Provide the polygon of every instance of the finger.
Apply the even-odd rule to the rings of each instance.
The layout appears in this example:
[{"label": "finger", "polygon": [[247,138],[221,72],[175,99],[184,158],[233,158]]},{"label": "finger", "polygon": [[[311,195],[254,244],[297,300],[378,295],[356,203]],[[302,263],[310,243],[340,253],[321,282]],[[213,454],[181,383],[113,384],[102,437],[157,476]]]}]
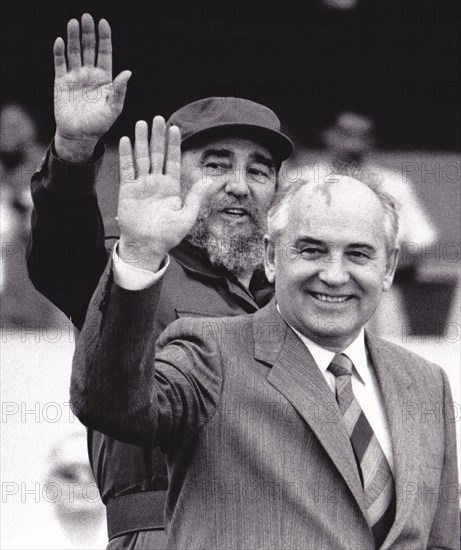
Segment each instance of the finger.
[{"label": "finger", "polygon": [[109,74],[110,78],[112,78],[112,50],[111,29],[109,23],[104,19],[99,20],[98,30],[99,38],[98,47],[97,66],[105,71]]},{"label": "finger", "polygon": [[59,36],[55,41],[53,48],[54,59],[55,75],[56,79],[63,77],[67,74],[67,66],[65,56],[65,47],[64,40]]},{"label": "finger", "polygon": [[83,14],[81,19],[82,29],[82,40],[83,60],[83,64],[89,66],[95,66],[95,55],[96,41],[94,21],[91,15],[87,13]]},{"label": "finger", "polygon": [[148,138],[148,126],[146,121],[137,121],[135,128],[135,159],[138,176],[141,175],[148,174],[150,170],[150,162]]},{"label": "finger", "polygon": [[120,183],[121,185],[125,183],[135,181],[135,169],[133,159],[131,143],[128,137],[125,136],[120,139],[119,146],[119,163]]},{"label": "finger", "polygon": [[151,159],[151,169],[152,173],[161,174],[163,173],[165,158],[165,134],[166,130],[164,117],[160,116],[155,116],[153,120],[150,145]]},{"label": "finger", "polygon": [[69,70],[76,69],[82,66],[81,57],[80,35],[80,31],[79,22],[75,19],[73,19],[68,22],[67,29],[67,52],[68,64]]},{"label": "finger", "polygon": [[126,95],[127,88],[127,84],[132,75],[131,71],[125,70],[116,77],[113,84],[114,88],[114,97],[113,95],[114,106],[120,111],[122,110]]},{"label": "finger", "polygon": [[169,126],[167,134],[167,144],[165,168],[165,174],[173,178],[173,180],[178,182],[178,187],[177,191],[179,194],[179,187],[181,163],[181,137],[179,128],[176,126]]}]

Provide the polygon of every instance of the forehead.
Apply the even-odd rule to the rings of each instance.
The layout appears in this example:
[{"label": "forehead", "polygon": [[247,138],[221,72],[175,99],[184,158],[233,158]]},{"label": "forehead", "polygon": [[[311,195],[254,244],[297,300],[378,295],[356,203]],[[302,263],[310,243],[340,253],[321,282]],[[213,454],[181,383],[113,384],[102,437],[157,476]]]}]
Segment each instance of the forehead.
[{"label": "forehead", "polygon": [[273,162],[273,156],[268,148],[261,143],[247,138],[232,136],[226,136],[228,137],[215,138],[207,140],[197,145],[190,149],[187,149],[183,154],[191,153],[196,155],[200,155],[208,151],[216,151],[227,152],[231,155],[236,155],[244,157],[248,157],[258,155],[265,157]]},{"label": "forehead", "polygon": [[379,200],[373,192],[362,184],[356,184],[340,182],[340,184],[322,185],[314,188],[307,185],[301,188],[290,201],[289,210],[289,219],[286,229],[291,239],[306,237],[343,246],[351,244],[364,243],[376,246],[384,245],[385,241],[384,220],[384,213]]}]

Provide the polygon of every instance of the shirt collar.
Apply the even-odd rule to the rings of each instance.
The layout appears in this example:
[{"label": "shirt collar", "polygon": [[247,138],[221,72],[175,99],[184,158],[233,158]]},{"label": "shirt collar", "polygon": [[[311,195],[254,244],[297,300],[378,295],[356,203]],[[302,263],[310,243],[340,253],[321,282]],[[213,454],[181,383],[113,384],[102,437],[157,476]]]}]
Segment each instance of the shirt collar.
[{"label": "shirt collar", "polygon": [[[362,382],[366,383],[369,379],[369,368],[367,362],[367,355],[365,343],[364,331],[363,326],[356,339],[346,348],[341,352],[348,356],[352,362],[358,375]],[[320,370],[324,374],[327,370],[332,360],[336,353],[322,347],[305,336],[287,323],[290,327],[298,336],[311,354]]]}]

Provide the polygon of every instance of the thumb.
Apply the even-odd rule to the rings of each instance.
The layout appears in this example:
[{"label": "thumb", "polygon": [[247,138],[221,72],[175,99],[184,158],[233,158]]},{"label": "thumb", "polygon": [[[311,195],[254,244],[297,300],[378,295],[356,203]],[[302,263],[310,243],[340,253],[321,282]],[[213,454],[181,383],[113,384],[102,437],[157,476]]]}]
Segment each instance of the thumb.
[{"label": "thumb", "polygon": [[216,190],[216,183],[210,178],[202,178],[192,186],[184,200],[183,210],[188,219],[195,221],[202,205],[210,195],[212,190]]},{"label": "thumb", "polygon": [[114,103],[120,107],[123,107],[124,101],[126,96],[127,86],[128,82],[132,75],[132,71],[126,70],[120,73],[113,81],[114,91]]}]

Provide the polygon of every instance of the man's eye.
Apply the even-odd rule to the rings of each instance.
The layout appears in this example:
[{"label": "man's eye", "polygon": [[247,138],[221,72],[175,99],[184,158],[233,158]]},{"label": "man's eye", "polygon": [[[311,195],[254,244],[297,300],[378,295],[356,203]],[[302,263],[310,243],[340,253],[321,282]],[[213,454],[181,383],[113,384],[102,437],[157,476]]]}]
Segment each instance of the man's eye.
[{"label": "man's eye", "polygon": [[215,171],[220,171],[226,169],[230,168],[229,167],[226,163],[218,162],[209,162],[205,163],[205,168],[210,171],[217,170]]},{"label": "man's eye", "polygon": [[365,262],[370,259],[370,257],[367,253],[359,251],[350,251],[348,254],[354,261]]},{"label": "man's eye", "polygon": [[319,248],[315,247],[308,247],[304,248],[299,251],[302,257],[306,258],[307,259],[313,259],[318,258],[323,254],[323,250]]},{"label": "man's eye", "polygon": [[77,476],[75,471],[73,469],[67,468],[60,468],[55,471],[55,476],[58,478],[68,481],[73,481],[77,480]]},{"label": "man's eye", "polygon": [[253,167],[255,168],[250,168],[248,171],[251,176],[255,179],[259,181],[264,181],[268,179],[269,177],[269,173],[266,169],[257,168]]},{"label": "man's eye", "polygon": [[222,165],[218,164],[220,163],[209,162],[205,164],[205,167],[208,169],[215,169],[222,168]]}]

